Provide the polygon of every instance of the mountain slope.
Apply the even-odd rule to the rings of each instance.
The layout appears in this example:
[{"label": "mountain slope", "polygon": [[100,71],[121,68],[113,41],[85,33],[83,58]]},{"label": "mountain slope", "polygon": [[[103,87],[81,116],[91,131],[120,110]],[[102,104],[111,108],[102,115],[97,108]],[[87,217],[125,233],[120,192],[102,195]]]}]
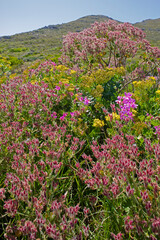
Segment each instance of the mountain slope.
[{"label": "mountain slope", "polygon": [[32,61],[36,59],[40,59],[48,56],[52,56],[57,53],[61,49],[62,45],[63,36],[67,34],[69,32],[77,32],[81,31],[86,28],[96,21],[103,21],[111,19],[111,18],[105,16],[99,15],[95,15],[97,16],[89,16],[83,17],[77,20],[67,23],[47,26],[36,30],[24,33],[17,34],[12,36],[1,37],[0,40],[0,54],[13,56],[19,58],[24,60],[22,61]]},{"label": "mountain slope", "polygon": [[142,29],[146,34],[146,37],[151,43],[152,44],[156,46],[159,46],[160,48],[160,18],[156,19],[153,19],[155,20],[150,19],[142,21],[143,22],[135,23],[134,26],[135,26]]}]

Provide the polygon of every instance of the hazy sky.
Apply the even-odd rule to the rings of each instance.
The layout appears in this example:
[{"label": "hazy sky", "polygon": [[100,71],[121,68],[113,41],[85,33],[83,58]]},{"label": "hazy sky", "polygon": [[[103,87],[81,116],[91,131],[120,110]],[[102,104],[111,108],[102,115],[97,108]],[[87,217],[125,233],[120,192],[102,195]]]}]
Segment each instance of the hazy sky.
[{"label": "hazy sky", "polygon": [[147,19],[153,19],[160,18],[160,0],[0,0],[0,36],[11,35],[17,33],[29,31],[37,29],[46,26],[54,24],[59,24],[69,22],[88,15],[104,15],[120,21],[133,23],[141,21]]}]

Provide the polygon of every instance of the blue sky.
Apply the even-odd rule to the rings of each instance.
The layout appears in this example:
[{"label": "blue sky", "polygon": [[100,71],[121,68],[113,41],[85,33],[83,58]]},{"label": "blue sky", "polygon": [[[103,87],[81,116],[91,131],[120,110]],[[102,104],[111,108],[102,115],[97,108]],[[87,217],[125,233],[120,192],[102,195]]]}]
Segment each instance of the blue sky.
[{"label": "blue sky", "polygon": [[104,15],[120,21],[133,23],[141,21],[147,19],[153,19],[160,18],[160,0],[0,0],[0,36],[11,35],[17,33],[29,31],[37,29],[46,26],[54,24],[59,24],[69,22],[88,15]]}]

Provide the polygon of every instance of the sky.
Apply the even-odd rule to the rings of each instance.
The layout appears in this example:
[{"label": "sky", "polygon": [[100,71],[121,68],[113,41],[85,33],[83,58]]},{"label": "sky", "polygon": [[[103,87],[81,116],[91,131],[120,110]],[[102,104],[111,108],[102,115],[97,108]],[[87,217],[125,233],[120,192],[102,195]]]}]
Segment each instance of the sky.
[{"label": "sky", "polygon": [[0,0],[0,36],[11,35],[18,33],[30,31],[46,26],[65,23],[76,20],[82,17],[89,15],[104,15],[123,22],[128,22],[133,23],[142,21],[148,19],[153,19],[160,18],[160,0]]}]

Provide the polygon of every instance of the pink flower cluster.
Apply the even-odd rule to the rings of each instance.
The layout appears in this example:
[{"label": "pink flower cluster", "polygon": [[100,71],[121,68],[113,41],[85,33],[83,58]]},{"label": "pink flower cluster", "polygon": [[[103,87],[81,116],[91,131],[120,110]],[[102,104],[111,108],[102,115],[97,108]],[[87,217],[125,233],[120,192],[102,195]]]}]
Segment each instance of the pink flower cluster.
[{"label": "pink flower cluster", "polygon": [[116,101],[117,105],[118,103],[120,107],[120,113],[119,111],[121,119],[121,120],[125,120],[126,122],[130,120],[133,120],[133,115],[132,110],[136,108],[137,108],[137,106],[139,105],[135,104],[135,99],[131,99],[132,93],[126,93],[125,91],[125,96],[118,96],[117,100]]},{"label": "pink flower cluster", "polygon": [[159,126],[155,126],[156,131],[155,135],[156,133],[157,135],[160,139],[160,124]]},{"label": "pink flower cluster", "polygon": [[[72,112],[65,112],[65,108],[58,109],[58,104],[60,104],[61,88],[57,93],[56,89],[49,89],[47,85],[43,82],[39,84],[24,83],[21,78],[16,78],[1,86],[0,93],[0,109],[1,113],[0,130],[0,147],[3,158],[10,170],[6,174],[5,183],[5,187],[0,189],[0,201],[3,202],[2,206],[4,214],[14,219],[13,223],[7,225],[5,232],[6,239],[12,239],[16,240],[18,235],[31,239],[37,239],[40,234],[59,240],[67,238],[67,236],[81,236],[81,232],[72,233],[77,226],[80,207],[78,203],[72,206],[67,203],[65,193],[63,196],[63,191],[68,192],[68,178],[64,178],[64,189],[58,193],[57,188],[61,188],[58,183],[59,179],[59,172],[67,169],[68,172],[74,169],[70,164],[70,160],[77,152],[81,150],[85,142],[70,134],[70,127],[64,123],[66,116],[76,128],[76,121],[79,115],[85,111],[84,107],[85,103],[88,103],[88,99],[84,97],[82,101],[78,100],[83,94],[77,91],[78,99],[73,95],[67,96],[72,102]],[[89,214],[89,210],[84,207],[84,214],[82,207],[81,212],[86,218]],[[81,227],[87,235],[88,228],[84,224]],[[67,89],[65,94],[69,94]]]},{"label": "pink flower cluster", "polygon": [[145,39],[145,33],[141,29],[137,28],[132,25],[128,23],[123,23],[119,24],[115,21],[109,20],[110,21],[100,22],[101,23],[96,22],[92,24],[90,28],[86,29],[81,32],[77,33],[68,33],[64,38],[63,42],[63,46],[61,60],[66,65],[76,68],[81,68],[85,62],[87,64],[89,69],[91,68],[93,63],[98,62],[101,67],[111,66],[118,67],[122,66],[126,66],[127,62],[126,63],[127,58],[135,56],[139,48],[146,52],[148,57],[146,61],[152,66],[155,64],[158,68],[158,61],[156,60],[160,55],[160,50],[155,47],[151,47],[150,43]]}]

